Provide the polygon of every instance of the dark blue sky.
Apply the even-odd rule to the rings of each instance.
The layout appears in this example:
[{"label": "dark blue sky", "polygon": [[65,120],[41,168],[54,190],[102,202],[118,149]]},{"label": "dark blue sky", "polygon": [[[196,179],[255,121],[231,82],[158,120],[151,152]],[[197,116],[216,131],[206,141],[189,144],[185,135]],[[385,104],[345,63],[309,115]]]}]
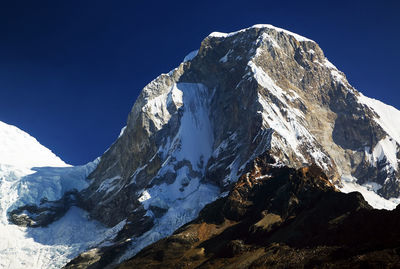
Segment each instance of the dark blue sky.
[{"label": "dark blue sky", "polygon": [[373,97],[400,108],[399,68],[400,58],[400,21],[398,1],[214,1],[50,1],[2,1],[0,5],[0,121],[15,125],[28,132],[67,162],[73,164],[83,164],[102,154],[117,137],[140,90],[157,75],[167,72],[177,66],[188,52],[198,48],[202,39],[213,31],[230,32],[259,23],[266,23],[287,29],[317,41],[329,59],[346,74],[351,84],[368,96]]}]

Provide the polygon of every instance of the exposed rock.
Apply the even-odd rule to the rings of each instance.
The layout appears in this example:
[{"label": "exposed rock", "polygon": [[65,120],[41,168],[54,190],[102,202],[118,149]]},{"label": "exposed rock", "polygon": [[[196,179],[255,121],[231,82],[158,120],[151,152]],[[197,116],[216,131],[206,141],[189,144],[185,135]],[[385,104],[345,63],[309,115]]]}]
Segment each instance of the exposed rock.
[{"label": "exposed rock", "polygon": [[110,265],[116,257],[117,257],[129,246],[129,241],[121,242],[108,247],[104,247],[100,249],[99,248],[95,248],[81,254],[66,265],[62,268],[69,269],[103,269],[110,268],[114,267]]}]

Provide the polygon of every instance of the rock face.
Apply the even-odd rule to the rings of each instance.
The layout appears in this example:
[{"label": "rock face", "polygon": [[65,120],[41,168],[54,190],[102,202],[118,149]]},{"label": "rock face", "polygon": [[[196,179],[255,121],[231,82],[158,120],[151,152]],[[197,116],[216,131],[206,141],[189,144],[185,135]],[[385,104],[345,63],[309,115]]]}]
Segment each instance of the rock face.
[{"label": "rock face", "polygon": [[[318,166],[307,167],[296,170],[273,163],[272,158],[266,154],[257,158],[246,173],[240,178],[227,197],[218,200],[206,206],[194,221],[182,227],[172,235],[145,248],[133,258],[121,264],[118,268],[274,268],[367,268],[394,268],[400,266],[400,233],[397,226],[400,222],[400,206],[393,211],[377,210],[371,208],[358,192],[346,194],[337,191]],[[385,229],[380,225],[384,223]]]},{"label": "rock face", "polygon": [[195,218],[202,207],[218,198],[224,192],[229,191],[252,160],[267,151],[284,165],[294,168],[315,164],[325,172],[328,180],[340,186],[342,177],[351,178],[361,184],[374,184],[376,191],[385,198],[398,197],[400,189],[398,168],[399,158],[400,131],[394,127],[400,125],[400,111],[364,96],[352,87],[341,72],[327,60],[318,44],[311,40],[269,25],[257,25],[231,34],[213,33],[204,39],[198,51],[192,53],[175,69],[167,74],[162,74],[144,88],[130,112],[126,126],[118,139],[102,157],[100,163],[90,176],[91,182],[89,188],[81,192],[82,202],[80,206],[87,210],[91,216],[112,227],[126,219],[125,227],[117,238],[116,245],[122,244],[127,239],[131,240],[127,251],[114,257],[116,261],[128,258],[150,243],[169,235],[177,228]]}]

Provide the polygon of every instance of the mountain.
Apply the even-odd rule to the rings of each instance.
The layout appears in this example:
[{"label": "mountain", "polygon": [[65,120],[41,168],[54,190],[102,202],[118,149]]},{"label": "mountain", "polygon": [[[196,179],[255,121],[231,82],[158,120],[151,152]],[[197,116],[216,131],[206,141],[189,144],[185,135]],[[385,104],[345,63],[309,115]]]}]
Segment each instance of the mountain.
[{"label": "mountain", "polygon": [[267,151],[283,165],[297,169],[314,163],[326,173],[329,180],[348,193],[358,189],[372,205],[378,208],[394,209],[399,202],[398,164],[400,135],[395,126],[399,126],[400,112],[394,108],[364,96],[351,86],[344,75],[326,58],[317,43],[309,39],[270,25],[257,25],[231,34],[213,33],[203,40],[198,51],[191,52],[178,67],[167,74],[162,74],[144,88],[128,116],[127,125],[118,139],[102,157],[100,163],[90,176],[91,186],[82,192],[82,205],[92,217],[112,227],[126,218],[127,222],[114,246],[100,251],[95,255],[83,254],[77,260],[100,260],[97,264],[122,261],[132,256],[145,246],[170,234],[177,228],[195,218],[205,205],[227,194],[250,162]]},{"label": "mountain", "polygon": [[[231,184],[236,181],[248,162],[268,149],[285,164],[294,167],[315,163],[325,170],[330,180],[339,183],[343,177],[352,179],[361,184],[373,183],[379,194],[387,199],[399,197],[398,164],[400,135],[397,128],[400,112],[391,107],[363,96],[348,83],[344,75],[329,62],[315,42],[275,27],[264,25],[257,25],[231,34],[212,33],[202,43],[198,52],[192,54],[179,67],[167,74],[163,74],[144,88],[133,107],[122,135],[103,156],[97,168],[89,177],[94,181],[85,193],[87,208],[93,217],[111,225],[116,224],[137,208],[144,208],[146,212],[149,206],[168,209],[175,203],[177,198],[184,200],[198,188],[207,188],[206,193],[213,193],[209,199],[201,195],[206,200],[195,202],[203,204],[215,198],[218,193],[229,189]],[[118,209],[121,203],[127,204],[125,211]],[[160,197],[157,201],[145,198],[154,196]],[[160,191],[169,195],[161,198]]]},{"label": "mountain", "polygon": [[[213,32],[203,40],[199,49],[190,53],[179,66],[167,74],[160,75],[143,89],[128,116],[127,124],[114,144],[94,163],[80,168],[79,180],[57,191],[57,195],[52,196],[42,192],[31,202],[17,196],[18,203],[7,209],[9,221],[31,230],[44,229],[63,220],[72,209],[83,208],[90,218],[106,225],[95,231],[108,231],[109,235],[100,240],[82,239],[73,252],[87,250],[68,263],[67,268],[97,268],[112,267],[130,258],[150,244],[170,235],[181,226],[195,219],[201,210],[220,198],[228,199],[256,158],[266,154],[289,174],[296,175],[308,167],[319,167],[318,178],[323,178],[323,187],[314,178],[311,185],[299,183],[298,188],[312,188],[318,197],[326,193],[335,193],[330,203],[315,207],[316,211],[330,210],[333,204],[343,205],[340,199],[348,200],[357,207],[343,207],[352,214],[365,209],[372,215],[377,215],[359,195],[338,193],[336,188],[345,192],[360,191],[369,204],[377,208],[394,209],[400,202],[399,166],[400,152],[400,110],[364,96],[350,85],[344,74],[328,61],[318,44],[312,40],[270,25],[257,25],[229,34]],[[286,212],[273,213],[287,222]],[[288,189],[294,188],[290,182],[285,182]],[[339,218],[342,211],[332,212]],[[294,195],[301,194],[306,190],[300,189]],[[325,221],[330,222],[330,216],[323,216]],[[300,176],[299,181],[306,180],[306,176]],[[70,259],[72,249],[64,260]],[[304,213],[304,219],[313,217]],[[298,213],[302,216],[302,207]],[[338,229],[345,227],[338,224]]]}]

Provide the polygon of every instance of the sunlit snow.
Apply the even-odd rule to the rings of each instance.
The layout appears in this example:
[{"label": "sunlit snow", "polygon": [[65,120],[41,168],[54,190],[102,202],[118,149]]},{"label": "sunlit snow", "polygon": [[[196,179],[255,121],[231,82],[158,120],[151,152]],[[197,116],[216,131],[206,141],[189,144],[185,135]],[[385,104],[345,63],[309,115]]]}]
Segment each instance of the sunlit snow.
[{"label": "sunlit snow", "polygon": [[376,185],[378,184],[368,183],[361,185],[357,184],[357,179],[351,176],[347,175],[342,177],[342,187],[338,188],[344,193],[348,193],[356,191],[361,193],[366,201],[373,207],[377,209],[382,209],[393,210],[400,203],[400,199],[393,199],[387,200],[375,193],[380,187]]},{"label": "sunlit snow", "polygon": [[55,166],[64,167],[69,165],[66,164],[58,157],[48,149],[40,144],[36,139],[15,126],[9,125],[0,121],[0,164],[15,165],[13,166],[28,167]]},{"label": "sunlit snow", "polygon": [[314,42],[312,40],[302,36],[289,31],[269,24],[257,24],[245,29],[244,29],[234,32],[228,33],[216,32],[212,32],[209,36],[211,37],[224,38],[233,36],[239,33],[245,32],[246,31],[252,28],[265,28],[272,29],[278,32],[282,32],[289,35],[294,37],[297,41],[302,42]]}]

